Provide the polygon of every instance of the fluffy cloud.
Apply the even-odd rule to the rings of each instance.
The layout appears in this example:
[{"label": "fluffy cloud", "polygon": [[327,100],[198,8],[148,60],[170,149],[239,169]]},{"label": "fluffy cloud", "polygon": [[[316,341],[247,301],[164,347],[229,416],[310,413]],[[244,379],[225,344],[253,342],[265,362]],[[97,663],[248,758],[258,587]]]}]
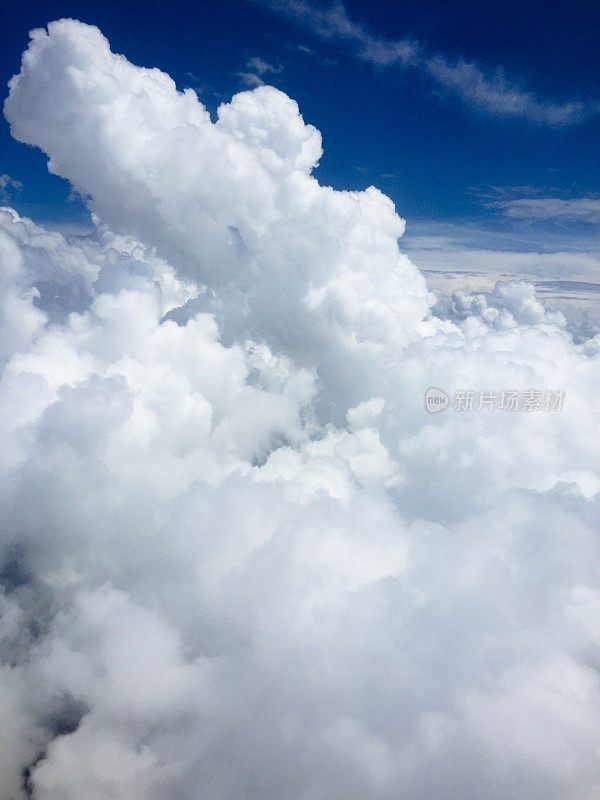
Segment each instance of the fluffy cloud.
[{"label": "fluffy cloud", "polygon": [[[290,98],[269,86],[241,93],[220,108],[214,124],[193,91],[178,93],[170,77],[115,56],[98,29],[65,19],[35,32],[4,108],[14,136],[47,152],[50,167],[90,201],[97,232],[83,241],[47,231],[7,209],[0,214],[2,285],[4,443],[0,487],[4,524],[1,538],[0,765],[6,798],[160,800],[294,797],[310,799],[492,797],[502,800],[597,798],[600,787],[597,741],[599,705],[598,458],[590,443],[598,436],[599,338],[574,344],[560,316],[545,312],[528,283],[507,283],[485,296],[458,296],[442,309],[418,270],[397,248],[404,224],[381,191],[343,192],[320,186],[311,173],[321,154],[321,139]],[[447,390],[565,390],[562,412],[425,412],[422,396],[429,385]]]}]

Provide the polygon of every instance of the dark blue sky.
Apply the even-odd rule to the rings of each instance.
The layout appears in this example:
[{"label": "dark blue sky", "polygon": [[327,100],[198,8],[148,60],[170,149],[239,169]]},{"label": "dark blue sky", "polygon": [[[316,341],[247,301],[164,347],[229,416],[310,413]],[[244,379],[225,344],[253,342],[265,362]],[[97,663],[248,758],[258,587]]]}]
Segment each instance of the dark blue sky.
[{"label": "dark blue sky", "polygon": [[[507,215],[505,203],[524,198],[600,198],[600,115],[595,109],[600,100],[600,3],[596,0],[527,1],[419,0],[362,3],[350,0],[343,7],[293,0],[271,4],[233,0],[186,3],[157,1],[119,3],[76,0],[24,0],[3,6],[3,39],[0,51],[0,73],[4,83],[17,71],[30,29],[67,15],[99,26],[115,50],[137,65],[156,66],[172,75],[180,86],[194,86],[210,110],[260,76],[297,99],[305,119],[322,130],[325,153],[318,171],[320,180],[340,188],[361,188],[374,183],[393,198],[400,214],[415,225],[441,221],[509,230],[550,222],[538,204],[534,220]],[[67,200],[69,189],[61,179],[48,175],[43,154],[11,140],[6,122],[0,126],[0,171],[23,184],[22,189],[4,189],[4,200],[37,220],[66,221],[86,218],[79,203]],[[374,42],[388,48],[407,40],[415,51],[408,63],[372,55]],[[590,219],[579,221],[572,214],[552,219],[553,225],[581,223],[589,234]]]}]

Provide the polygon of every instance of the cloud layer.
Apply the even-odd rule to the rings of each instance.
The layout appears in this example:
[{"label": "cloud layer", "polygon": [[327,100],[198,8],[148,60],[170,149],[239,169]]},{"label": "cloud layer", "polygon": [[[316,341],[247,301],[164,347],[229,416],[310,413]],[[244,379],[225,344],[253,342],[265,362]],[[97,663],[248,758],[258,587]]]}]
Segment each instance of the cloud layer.
[{"label": "cloud layer", "polygon": [[[600,790],[597,742],[600,701],[598,506],[600,474],[596,450],[600,390],[599,337],[575,345],[559,315],[546,313],[527,283],[500,283],[489,296],[459,297],[442,309],[397,243],[405,225],[379,190],[340,193],[310,175],[322,152],[320,133],[302,119],[295,101],[269,86],[238,94],[212,120],[192,90],[179,93],[169,76],[114,55],[98,29],[65,19],[35,31],[4,107],[14,138],[45,150],[51,171],[68,179],[94,212],[95,235],[77,240],[47,231],[6,208],[0,212],[3,438],[0,489],[4,523],[0,544],[1,705],[0,770],[5,798],[119,800],[279,798],[310,800],[461,798],[597,800]],[[422,396],[429,385],[447,390],[560,389],[567,393],[562,412],[426,414]]]}]

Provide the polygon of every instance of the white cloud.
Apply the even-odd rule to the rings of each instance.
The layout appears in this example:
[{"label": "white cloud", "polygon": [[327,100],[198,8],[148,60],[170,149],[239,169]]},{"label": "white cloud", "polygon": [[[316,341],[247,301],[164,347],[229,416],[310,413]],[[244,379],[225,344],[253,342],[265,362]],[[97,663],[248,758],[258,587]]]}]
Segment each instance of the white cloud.
[{"label": "white cloud", "polygon": [[[403,245],[410,257],[426,275],[431,288],[442,295],[451,295],[454,291],[490,292],[498,281],[516,281],[524,279],[532,282],[548,308],[562,311],[573,324],[578,325],[588,319],[595,325],[600,324],[600,299],[597,292],[600,261],[593,236],[571,235],[565,230],[545,230],[543,235],[533,236],[529,227],[521,231],[483,228],[467,225],[429,222],[409,224]],[[498,201],[485,202],[489,207],[495,207]]]},{"label": "white cloud", "polygon": [[22,188],[22,183],[19,181],[6,174],[2,174],[0,177],[0,200],[5,203],[10,201],[11,190],[15,190],[20,191]]},{"label": "white cloud", "polygon": [[269,7],[276,11],[286,13],[299,23],[309,28],[323,39],[342,39],[357,45],[360,58],[380,66],[396,63],[408,64],[417,63],[420,48],[417,44],[408,40],[390,41],[375,37],[368,33],[364,27],[351,21],[342,3],[337,1],[324,10],[317,8],[305,0],[284,0],[284,2],[265,2]]},{"label": "white cloud", "polygon": [[247,62],[246,66],[249,71],[238,72],[238,74],[246,86],[253,88],[264,85],[264,77],[271,75],[275,75],[282,72],[282,67],[272,65],[258,57],[253,57]]},{"label": "white cloud", "polygon": [[4,190],[9,187],[20,189],[22,188],[22,183],[12,178],[8,174],[4,174],[0,176],[0,189]]},{"label": "white cloud", "polygon": [[[150,800],[302,797],[308,800],[377,800],[390,797],[493,797],[498,800],[592,800],[598,788],[598,576],[597,519],[600,473],[594,442],[600,393],[599,339],[575,345],[560,317],[546,312],[527,283],[503,283],[483,299],[464,297],[446,319],[432,315],[433,298],[419,270],[397,248],[404,225],[389,199],[375,189],[345,193],[320,185],[311,173],[321,154],[321,134],[303,120],[294,101],[269,86],[236,95],[213,122],[193,91],[179,93],[169,77],[114,56],[97,28],[65,20],[36,31],[4,108],[14,136],[47,152],[50,170],[67,178],[94,211],[95,234],[82,240],[48,231],[6,209],[0,216],[4,366],[0,383],[4,445],[0,459],[1,703],[5,710],[0,748],[3,788],[15,797]],[[422,397],[428,386],[455,389],[563,389],[567,399],[562,412],[426,414]]]},{"label": "white cloud", "polygon": [[259,86],[263,86],[264,82],[260,76],[255,73],[247,72],[239,72],[238,74],[241,79],[246,86],[250,88],[255,88]]},{"label": "white cloud", "polygon": [[600,111],[600,103],[584,103],[577,101],[557,103],[542,100],[506,77],[501,67],[490,76],[480,66],[462,59],[452,62],[442,55],[430,55],[419,42],[412,40],[389,40],[371,35],[365,27],[352,21],[341,2],[335,2],[324,10],[313,6],[308,0],[287,0],[275,3],[268,0],[257,0],[275,11],[283,12],[324,39],[339,39],[354,44],[358,58],[379,67],[394,65],[417,68],[428,74],[438,85],[455,94],[468,105],[490,114],[506,117],[521,118],[534,123],[560,126],[580,123]]},{"label": "white cloud", "polygon": [[276,67],[265,61],[257,57],[252,57],[247,63],[247,67],[253,70],[258,74],[262,76],[263,75],[271,73],[278,73],[282,71],[281,66]]},{"label": "white cloud", "polygon": [[532,92],[525,91],[507,79],[503,71],[499,68],[492,78],[487,77],[481,68],[474,64],[462,60],[452,63],[440,55],[424,60],[424,66],[428,73],[442,86],[454,92],[470,105],[494,115],[526,119],[534,123],[553,125],[566,125],[579,123],[592,114],[596,114],[600,109],[598,104],[586,105],[580,102],[554,103],[539,100]]},{"label": "white cloud", "polygon": [[494,202],[493,206],[501,210],[506,216],[519,219],[532,220],[555,220],[576,221],[596,224],[600,222],[600,199],[595,197],[583,197],[567,199],[563,199],[552,197],[525,197]]},{"label": "white cloud", "polygon": [[[552,228],[544,229],[543,233],[534,231],[528,226],[506,230],[501,227],[488,227],[484,225],[438,222],[413,222],[408,227],[403,241],[404,247],[420,268],[444,270],[448,272],[469,272],[501,276],[576,280],[593,282],[597,277],[600,265],[594,236]],[[493,200],[485,203],[486,207],[496,208],[501,201]]]}]

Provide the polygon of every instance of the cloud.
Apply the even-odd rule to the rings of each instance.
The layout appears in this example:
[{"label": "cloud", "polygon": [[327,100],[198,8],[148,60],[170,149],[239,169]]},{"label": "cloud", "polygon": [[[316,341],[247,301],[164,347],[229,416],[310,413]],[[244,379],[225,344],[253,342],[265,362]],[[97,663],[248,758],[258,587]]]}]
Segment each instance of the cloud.
[{"label": "cloud", "polygon": [[275,75],[283,71],[281,66],[274,66],[257,57],[253,57],[247,62],[246,67],[251,71],[245,72],[239,72],[238,74],[241,78],[246,86],[253,88],[264,85],[264,77],[270,75]]},{"label": "cloud", "polygon": [[425,70],[442,86],[456,93],[459,97],[472,106],[490,114],[507,117],[522,118],[534,123],[560,126],[580,123],[600,110],[600,105],[571,102],[559,104],[538,100],[533,93],[523,90],[506,78],[503,70],[498,69],[492,78],[486,76],[481,68],[474,64],[461,60],[451,64],[442,56],[435,56],[424,61]]},{"label": "cloud", "polygon": [[[532,282],[547,307],[563,312],[572,324],[579,324],[583,316],[591,317],[595,324],[600,323],[600,307],[593,287],[597,281],[600,265],[594,237],[582,235],[579,231],[576,236],[564,230],[544,231],[543,235],[533,236],[529,227],[520,232],[513,230],[508,233],[502,229],[439,223],[411,223],[402,246],[427,277],[430,287],[442,295],[449,296],[456,290],[479,293],[491,291],[497,282],[526,279]],[[488,191],[481,195],[486,197],[506,196],[512,192],[511,187],[495,187],[494,191]],[[493,207],[497,200],[487,201],[483,204]],[[528,187],[515,187],[521,192]]]},{"label": "cloud", "polygon": [[[487,274],[490,278],[526,276],[532,279],[536,278],[569,279],[583,281],[595,281],[600,265],[594,236],[570,235],[554,230],[535,236],[528,230],[506,232],[502,229],[445,223],[414,223],[409,226],[404,242],[404,248],[422,269],[452,272]],[[495,206],[495,200],[486,205]]]},{"label": "cloud", "polygon": [[526,220],[558,220],[583,222],[593,224],[600,224],[600,199],[595,197],[584,197],[565,199],[550,197],[525,197],[502,201],[498,201],[493,205],[508,217]]},{"label": "cloud", "polygon": [[529,221],[557,220],[564,222],[575,222],[593,224],[600,222],[600,198],[593,195],[565,198],[546,195],[542,189],[532,186],[489,186],[487,187],[472,187],[470,191],[485,207],[499,211],[504,215],[511,218]]},{"label": "cloud", "polygon": [[0,175],[0,189],[4,190],[9,187],[20,189],[22,188],[22,183],[12,178],[8,174]]},{"label": "cloud", "polygon": [[401,63],[405,65],[418,63],[419,45],[408,40],[390,41],[372,36],[361,26],[351,21],[342,3],[336,2],[324,10],[318,9],[305,0],[285,0],[281,3],[263,3],[275,11],[283,12],[324,39],[342,39],[357,46],[359,57],[376,65],[381,66],[397,63]]},{"label": "cloud", "polygon": [[22,189],[22,183],[19,181],[6,174],[2,174],[0,177],[0,200],[3,202],[10,202],[11,189],[19,191]]},{"label": "cloud", "polygon": [[488,114],[509,118],[521,118],[533,123],[557,126],[577,124],[600,112],[600,103],[575,101],[555,103],[538,99],[534,93],[525,90],[517,83],[508,79],[500,67],[491,74],[474,63],[461,59],[451,61],[441,54],[429,54],[419,42],[407,39],[389,40],[371,35],[365,27],[352,21],[341,2],[335,2],[324,10],[315,8],[308,0],[285,0],[285,2],[262,2],[274,11],[284,13],[325,40],[338,39],[354,45],[357,58],[380,68],[395,65],[415,68],[427,74],[441,87],[457,96],[468,105]]},{"label": "cloud", "polygon": [[[546,311],[528,283],[504,281],[482,298],[462,296],[440,316],[422,273],[397,247],[404,225],[390,200],[375,188],[347,193],[320,185],[312,173],[322,153],[320,133],[303,119],[295,102],[271,86],[237,94],[212,119],[193,91],[179,92],[167,74],[133,66],[94,27],[63,19],[35,32],[4,107],[14,137],[46,152],[50,171],[67,178],[93,211],[94,234],[80,239],[49,231],[5,208],[0,214],[3,445],[0,457],[0,632],[0,701],[4,710],[0,754],[3,789],[15,798],[164,800],[302,797],[308,800],[382,800],[389,797],[493,797],[499,800],[593,800],[598,793],[599,607],[597,528],[600,469],[593,441],[600,393],[599,338],[575,344],[560,316]],[[458,390],[563,390],[567,399],[561,412],[426,412],[422,397],[429,386]]]},{"label": "cloud", "polygon": [[247,63],[248,68],[252,69],[258,74],[262,76],[263,75],[271,73],[278,73],[282,71],[282,67],[275,67],[267,62],[257,57],[252,57]]}]

